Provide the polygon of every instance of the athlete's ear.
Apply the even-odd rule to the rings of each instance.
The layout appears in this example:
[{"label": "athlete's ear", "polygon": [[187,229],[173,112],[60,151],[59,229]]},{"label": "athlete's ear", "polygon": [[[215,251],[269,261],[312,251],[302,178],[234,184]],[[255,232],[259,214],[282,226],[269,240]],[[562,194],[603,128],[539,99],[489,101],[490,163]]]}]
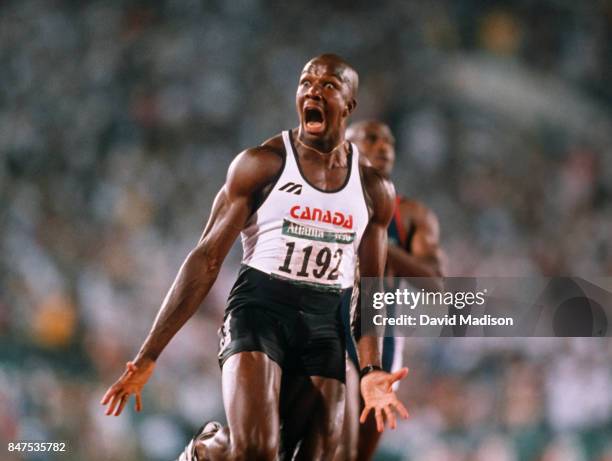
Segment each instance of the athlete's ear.
[{"label": "athlete's ear", "polygon": [[344,116],[347,117],[353,112],[357,105],[357,103],[355,99],[353,98],[351,98],[345,107]]}]

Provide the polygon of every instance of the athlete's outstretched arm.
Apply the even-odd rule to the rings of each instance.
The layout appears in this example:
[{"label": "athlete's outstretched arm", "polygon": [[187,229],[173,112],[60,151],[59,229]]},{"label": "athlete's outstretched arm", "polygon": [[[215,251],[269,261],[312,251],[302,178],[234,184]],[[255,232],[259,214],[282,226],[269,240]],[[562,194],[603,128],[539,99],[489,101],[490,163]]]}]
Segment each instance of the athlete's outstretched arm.
[{"label": "athlete's outstretched arm", "polygon": [[279,169],[282,161],[275,153],[261,147],[243,151],[232,163],[229,169],[226,182],[216,196],[208,222],[197,245],[189,254],[183,263],[158,312],[152,327],[134,360],[127,364],[125,372],[108,390],[104,396],[101,403],[108,406],[106,414],[120,415],[131,394],[136,394],[136,410],[141,410],[141,389],[152,374],[155,362],[168,343],[177,332],[195,312],[211,288],[219,272],[222,263],[236,238],[244,226],[252,211],[253,200],[264,187],[271,182]]},{"label": "athlete's outstretched arm", "polygon": [[439,224],[436,215],[423,204],[410,200],[403,200],[399,206],[400,216],[406,227],[414,225],[414,233],[409,252],[397,245],[389,245],[388,252],[388,263],[392,268],[394,276],[405,277],[422,278],[421,280],[416,279],[412,282],[422,288],[433,291],[440,291],[443,287],[442,277],[444,276],[443,263],[443,253],[439,245]]},{"label": "athlete's outstretched arm", "polygon": [[[392,184],[370,168],[365,167],[363,179],[371,213],[370,220],[361,241],[359,251],[360,276],[377,278],[383,280],[387,249],[387,229],[392,217],[395,199],[395,193]],[[407,411],[391,389],[394,382],[404,378],[408,371],[405,367],[393,373],[389,373],[382,371],[373,371],[364,376],[361,381],[361,390],[365,407],[359,420],[363,423],[370,411],[374,411],[378,431],[383,431],[385,419],[391,428],[396,428],[395,410],[405,419],[408,415]],[[357,337],[357,343],[360,366],[362,369],[370,365],[380,367],[380,356],[378,348],[378,339],[374,332],[366,330],[361,330]],[[361,310],[360,302],[357,307],[357,313]]]}]

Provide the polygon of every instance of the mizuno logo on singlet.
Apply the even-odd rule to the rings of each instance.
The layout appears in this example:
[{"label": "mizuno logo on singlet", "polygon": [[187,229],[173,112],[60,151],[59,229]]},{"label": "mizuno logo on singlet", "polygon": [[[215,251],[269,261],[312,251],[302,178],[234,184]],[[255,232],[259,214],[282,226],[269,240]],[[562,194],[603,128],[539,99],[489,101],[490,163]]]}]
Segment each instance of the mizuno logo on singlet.
[{"label": "mizuno logo on singlet", "polygon": [[283,191],[297,195],[300,195],[302,190],[302,185],[291,182],[288,182],[278,189],[282,191]]},{"label": "mizuno logo on singlet", "polygon": [[331,224],[349,229],[352,229],[353,225],[353,216],[349,214],[348,216],[338,211],[333,212],[329,210],[325,210],[318,208],[312,208],[305,206],[295,205],[290,210],[290,216],[296,219],[313,221]]}]

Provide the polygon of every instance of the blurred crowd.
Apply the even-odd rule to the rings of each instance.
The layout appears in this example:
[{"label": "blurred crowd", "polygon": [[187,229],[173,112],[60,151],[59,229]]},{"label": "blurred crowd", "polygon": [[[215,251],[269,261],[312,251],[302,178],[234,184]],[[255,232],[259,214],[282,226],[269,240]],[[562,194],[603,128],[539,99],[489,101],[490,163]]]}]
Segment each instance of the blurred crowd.
[{"label": "blurred crowd", "polygon": [[[439,217],[449,275],[579,275],[585,277],[612,276],[612,5],[611,1],[573,2],[564,0],[341,2],[310,1],[309,5],[249,0],[199,2],[194,0],[103,2],[21,0],[0,4],[0,440],[67,440],[69,453],[55,457],[33,455],[25,459],[154,461],[170,459],[204,419],[222,419],[216,331],[242,252],[235,246],[210,297],[160,358],[154,378],[144,393],[144,413],[105,418],[98,400],[139,347],[183,258],[195,243],[234,154],[296,124],[294,97],[298,73],[309,57],[331,50],[347,58],[360,72],[361,86],[355,118],[378,118],[390,124],[397,138],[398,159],[393,179],[399,192],[425,202]],[[612,459],[612,343],[606,340],[421,340],[408,340],[406,360],[412,371],[404,390],[413,419],[386,437],[381,459],[440,460],[579,461]]]}]

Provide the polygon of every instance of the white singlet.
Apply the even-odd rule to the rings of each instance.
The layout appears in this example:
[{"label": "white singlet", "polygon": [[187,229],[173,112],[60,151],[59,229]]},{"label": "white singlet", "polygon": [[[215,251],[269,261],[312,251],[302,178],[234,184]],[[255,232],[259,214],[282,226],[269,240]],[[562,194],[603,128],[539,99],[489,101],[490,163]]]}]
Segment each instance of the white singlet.
[{"label": "white singlet", "polygon": [[243,263],[273,276],[322,288],[344,289],[353,287],[358,246],[369,218],[359,171],[359,153],[357,147],[352,143],[347,177],[343,185],[334,191],[324,191],[313,186],[306,180],[299,166],[297,154],[289,131],[283,131],[282,135],[286,153],[282,172],[268,196],[249,220],[241,235],[243,247]]}]

